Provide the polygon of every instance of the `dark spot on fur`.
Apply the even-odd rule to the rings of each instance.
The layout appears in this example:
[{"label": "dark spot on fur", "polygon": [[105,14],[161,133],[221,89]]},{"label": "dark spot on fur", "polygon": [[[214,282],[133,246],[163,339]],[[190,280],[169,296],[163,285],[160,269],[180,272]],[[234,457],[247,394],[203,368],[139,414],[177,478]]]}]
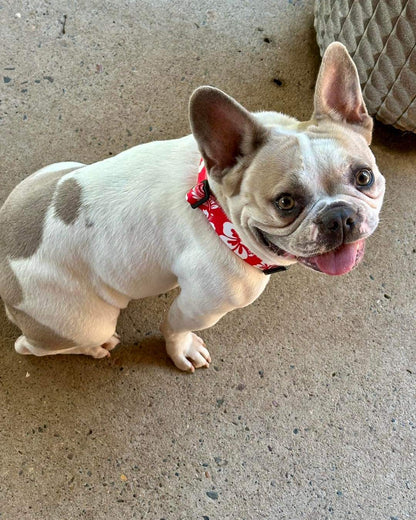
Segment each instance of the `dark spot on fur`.
[{"label": "dark spot on fur", "polygon": [[35,173],[24,180],[14,189],[0,209],[0,294],[3,300],[11,305],[17,305],[23,300],[22,288],[10,264],[11,259],[28,258],[36,253],[42,241],[44,222],[47,211],[51,203],[56,186],[61,177],[75,168],[40,174]]},{"label": "dark spot on fur", "polygon": [[11,267],[8,258],[3,258],[0,267],[0,280],[1,296],[3,300],[11,305],[18,305],[23,299],[23,292],[20,283]]},{"label": "dark spot on fur", "polygon": [[60,184],[57,190],[54,204],[55,210],[55,215],[62,220],[65,224],[69,225],[74,223],[78,217],[81,206],[82,192],[82,188],[75,178],[69,178]]},{"label": "dark spot on fur", "polygon": [[56,185],[62,175],[61,171],[43,174],[38,178],[31,176],[18,185],[8,198],[0,211],[0,223],[1,227],[0,242],[1,257],[9,256],[11,258],[28,258],[36,252],[42,240],[43,226],[46,213],[51,202]]}]

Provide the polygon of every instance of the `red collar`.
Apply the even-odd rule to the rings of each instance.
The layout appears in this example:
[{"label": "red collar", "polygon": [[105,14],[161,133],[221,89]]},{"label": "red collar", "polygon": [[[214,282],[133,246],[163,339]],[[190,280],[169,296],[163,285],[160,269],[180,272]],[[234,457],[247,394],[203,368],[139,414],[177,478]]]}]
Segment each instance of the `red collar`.
[{"label": "red collar", "polygon": [[238,256],[247,263],[261,270],[266,274],[271,274],[275,272],[287,270],[285,266],[271,265],[266,263],[260,258],[250,251],[248,247],[243,244],[234,226],[220,206],[216,198],[210,189],[207,177],[207,171],[203,160],[201,158],[198,176],[198,182],[187,194],[186,198],[192,208],[199,208],[206,217],[215,231],[224,243]]}]

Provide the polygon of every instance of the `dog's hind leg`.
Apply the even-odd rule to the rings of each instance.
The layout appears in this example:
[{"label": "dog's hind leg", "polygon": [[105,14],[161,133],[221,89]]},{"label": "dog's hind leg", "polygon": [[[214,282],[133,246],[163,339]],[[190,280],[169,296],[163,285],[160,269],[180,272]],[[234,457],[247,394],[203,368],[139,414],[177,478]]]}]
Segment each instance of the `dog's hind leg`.
[{"label": "dog's hind leg", "polygon": [[115,333],[116,315],[113,320],[105,321],[101,320],[99,324],[94,327],[93,324],[85,328],[87,334],[79,335],[77,339],[71,339],[60,336],[57,332],[35,320],[23,311],[9,307],[7,310],[9,316],[12,320],[22,331],[23,335],[18,338],[15,343],[15,348],[16,352],[26,355],[32,354],[37,356],[41,356],[61,354],[82,354],[91,356],[95,358],[102,358],[111,356],[109,352],[120,342],[119,336]]},{"label": "dog's hind leg", "polygon": [[15,349],[17,353],[24,355],[44,356],[62,354],[81,354],[90,356],[98,359],[111,356],[110,355],[109,351],[113,349],[120,341],[116,336],[112,336],[107,342],[102,345],[86,346],[76,346],[67,348],[63,348],[54,350],[50,348],[45,348],[39,345],[34,345],[26,336],[22,335],[15,341]]}]

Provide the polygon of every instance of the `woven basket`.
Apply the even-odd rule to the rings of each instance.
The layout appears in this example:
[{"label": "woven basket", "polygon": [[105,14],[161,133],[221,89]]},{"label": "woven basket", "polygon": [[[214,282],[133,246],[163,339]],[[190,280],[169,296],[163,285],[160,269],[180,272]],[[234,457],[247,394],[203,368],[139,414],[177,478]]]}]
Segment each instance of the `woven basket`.
[{"label": "woven basket", "polygon": [[327,46],[334,41],[340,41],[346,46],[357,67],[365,101],[370,114],[384,123],[392,125],[402,130],[416,132],[416,0],[315,0],[315,26],[318,44],[322,55]]}]

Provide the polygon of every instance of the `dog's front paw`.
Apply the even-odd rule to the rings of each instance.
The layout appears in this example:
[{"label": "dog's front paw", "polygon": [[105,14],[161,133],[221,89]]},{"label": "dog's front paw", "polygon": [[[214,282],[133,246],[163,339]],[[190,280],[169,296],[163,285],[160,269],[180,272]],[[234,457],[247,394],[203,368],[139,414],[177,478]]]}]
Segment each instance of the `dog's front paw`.
[{"label": "dog's front paw", "polygon": [[195,368],[208,367],[211,360],[210,355],[202,339],[190,331],[184,338],[171,340],[167,340],[166,345],[167,352],[176,366],[179,370],[194,372]]}]

